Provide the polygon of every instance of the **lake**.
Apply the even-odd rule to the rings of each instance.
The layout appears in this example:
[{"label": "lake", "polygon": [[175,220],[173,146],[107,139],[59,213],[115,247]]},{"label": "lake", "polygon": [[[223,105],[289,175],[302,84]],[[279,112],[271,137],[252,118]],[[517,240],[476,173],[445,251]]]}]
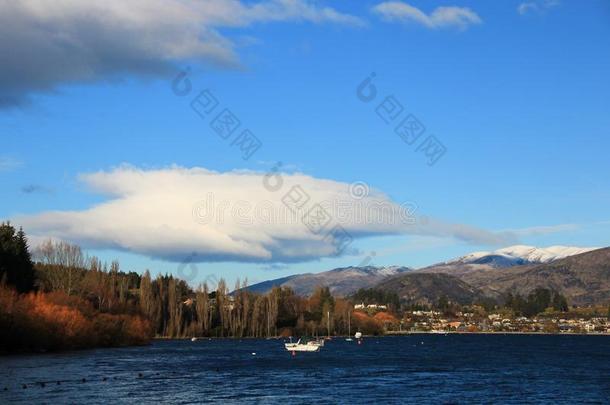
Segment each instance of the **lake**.
[{"label": "lake", "polygon": [[206,402],[311,403],[315,401],[329,401],[333,403],[443,403],[472,402],[497,403],[546,402],[551,403],[608,402],[610,398],[610,336],[490,335],[412,335],[401,337],[365,338],[362,345],[338,339],[331,341],[318,353],[300,353],[293,357],[285,351],[281,340],[241,340],[155,341],[151,346],[80,351],[53,354],[6,356],[0,358],[0,403],[109,403],[187,403]]}]

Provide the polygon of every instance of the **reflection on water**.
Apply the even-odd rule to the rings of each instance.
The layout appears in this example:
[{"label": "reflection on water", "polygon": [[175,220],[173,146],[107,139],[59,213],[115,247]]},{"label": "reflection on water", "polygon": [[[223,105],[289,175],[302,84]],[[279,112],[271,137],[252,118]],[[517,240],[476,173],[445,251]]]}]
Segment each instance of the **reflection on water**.
[{"label": "reflection on water", "polygon": [[158,402],[189,403],[207,401],[235,401],[308,403],[319,401],[362,403],[367,402],[507,402],[538,401],[569,403],[587,401],[607,402],[610,397],[610,336],[593,336],[414,335],[405,337],[367,338],[362,346],[339,339],[328,343],[320,353],[301,353],[293,357],[283,349],[282,340],[241,340],[158,341],[147,347],[104,349],[45,355],[11,356],[0,358],[0,402],[47,403],[65,402],[76,403],[127,402],[147,403]]}]

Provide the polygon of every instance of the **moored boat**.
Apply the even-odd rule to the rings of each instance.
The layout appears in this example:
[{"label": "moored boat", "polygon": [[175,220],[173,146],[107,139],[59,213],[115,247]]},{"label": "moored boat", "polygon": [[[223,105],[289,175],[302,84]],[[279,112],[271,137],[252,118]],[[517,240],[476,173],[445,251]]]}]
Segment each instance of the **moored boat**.
[{"label": "moored boat", "polygon": [[295,343],[285,343],[285,347],[287,351],[294,352],[318,352],[321,347],[319,343],[315,341],[311,341],[306,343],[301,343],[300,339]]}]

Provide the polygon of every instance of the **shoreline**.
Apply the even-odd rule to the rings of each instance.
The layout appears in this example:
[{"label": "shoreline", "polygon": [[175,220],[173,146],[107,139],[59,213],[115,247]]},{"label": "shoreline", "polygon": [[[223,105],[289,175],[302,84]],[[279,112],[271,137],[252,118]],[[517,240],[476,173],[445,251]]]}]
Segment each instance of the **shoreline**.
[{"label": "shoreline", "polygon": [[411,331],[409,332],[389,332],[384,336],[396,336],[419,335],[423,334],[434,335],[447,335],[451,334],[456,335],[541,335],[558,336],[562,335],[579,336],[610,336],[610,333],[606,332],[586,333],[564,332],[557,333],[537,332],[528,332],[514,331],[498,332],[492,331],[472,332],[450,331],[429,332],[427,331]]},{"label": "shoreline", "polygon": [[[389,332],[383,335],[363,335],[363,338],[375,338],[396,337],[414,335],[522,335],[545,336],[610,336],[609,332],[587,333],[579,333],[569,332],[557,333],[535,332],[494,332],[490,331],[482,332],[459,332],[455,331],[439,332],[417,331],[412,331],[408,332]],[[268,338],[264,337],[196,337],[197,341],[214,340],[285,340],[290,337],[272,337]],[[154,337],[152,340],[164,341],[179,340],[190,341],[193,337]],[[344,335],[331,336],[331,340],[342,339],[349,337]],[[292,336],[293,339],[298,337]],[[352,339],[356,340],[353,336]]]}]

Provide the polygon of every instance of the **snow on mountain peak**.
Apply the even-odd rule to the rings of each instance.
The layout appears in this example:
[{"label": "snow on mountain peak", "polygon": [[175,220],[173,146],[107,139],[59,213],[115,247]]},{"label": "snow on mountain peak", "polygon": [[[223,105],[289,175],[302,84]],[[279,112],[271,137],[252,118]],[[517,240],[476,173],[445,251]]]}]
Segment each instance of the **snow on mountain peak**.
[{"label": "snow on mountain peak", "polygon": [[589,252],[598,248],[585,248],[566,246],[552,246],[545,248],[540,248],[524,245],[516,245],[489,252],[475,252],[451,261],[447,263],[472,263],[489,256],[500,256],[508,260],[513,260],[517,261],[521,260],[531,263],[547,263],[552,261],[579,254]]}]

